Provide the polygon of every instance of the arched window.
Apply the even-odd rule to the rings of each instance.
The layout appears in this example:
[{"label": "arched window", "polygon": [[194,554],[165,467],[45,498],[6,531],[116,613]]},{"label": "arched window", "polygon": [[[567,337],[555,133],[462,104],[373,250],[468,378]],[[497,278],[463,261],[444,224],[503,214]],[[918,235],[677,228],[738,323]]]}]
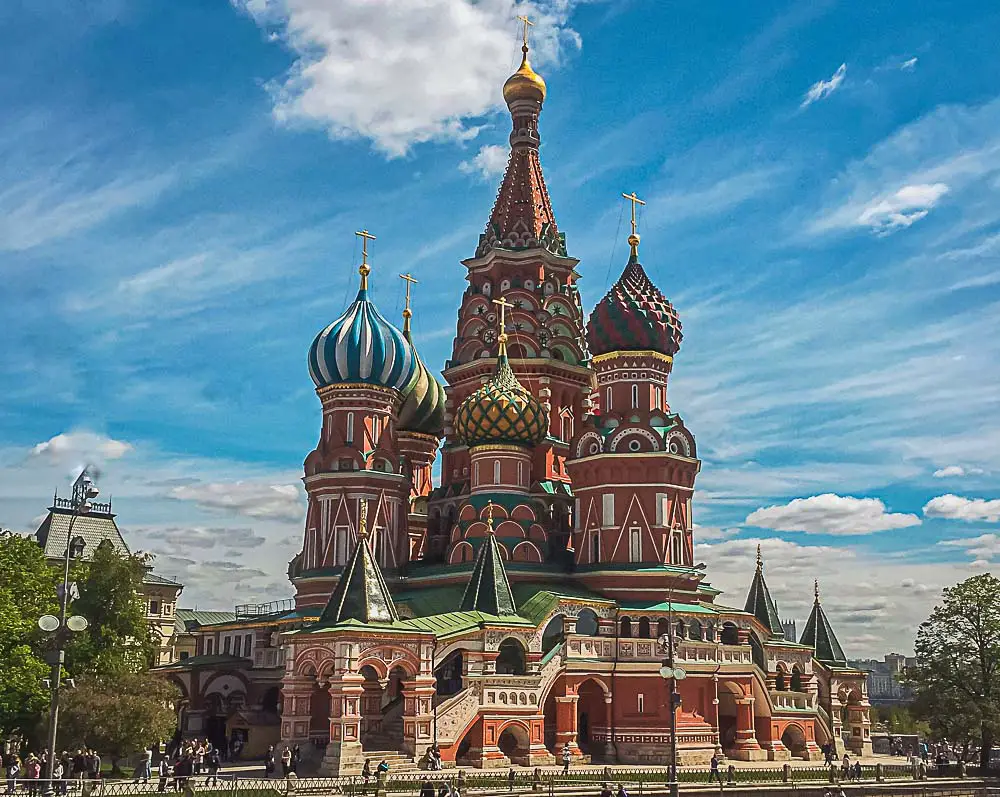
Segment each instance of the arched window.
[{"label": "arched window", "polygon": [[676,636],[680,639],[686,638],[686,627],[684,621],[681,619],[677,619],[675,626],[676,632]]},{"label": "arched window", "polygon": [[669,622],[667,618],[662,618],[662,617],[658,620],[657,627],[657,636],[658,638],[669,634]]},{"label": "arched window", "polygon": [[651,632],[650,623],[649,618],[643,617],[639,619],[638,630],[638,635],[640,638],[647,639],[651,637]]},{"label": "arched window", "polygon": [[494,484],[498,486],[501,482],[501,466],[499,460],[494,460]]},{"label": "arched window", "polygon": [[591,532],[591,563],[597,563],[601,561],[600,550],[600,535],[599,530],[596,529]]},{"label": "arched window", "polygon": [[606,390],[606,401],[605,412],[610,412],[612,408],[612,388],[609,386]]},{"label": "arched window", "polygon": [[690,639],[697,641],[703,641],[703,629],[701,623],[696,620],[690,620],[688,626],[688,634]]},{"label": "arched window", "polygon": [[500,644],[498,657],[496,661],[496,674],[519,675],[524,675],[526,671],[526,661],[525,650],[517,640],[508,638]]},{"label": "arched window", "polygon": [[739,644],[739,635],[737,626],[731,622],[723,623],[720,640],[722,644],[736,645]]},{"label": "arched window", "polygon": [[591,636],[598,634],[598,619],[596,613],[589,608],[585,608],[580,611],[576,624],[576,633]]},{"label": "arched window", "polygon": [[803,691],[802,680],[802,674],[797,665],[792,668],[790,687],[792,691],[800,692]]},{"label": "arched window", "polygon": [[631,394],[632,392],[632,408],[639,408],[639,390],[638,385],[632,385]]},{"label": "arched window", "polygon": [[775,687],[776,691],[786,691],[787,686],[784,671],[779,669],[775,678]]},{"label": "arched window", "polygon": [[346,416],[346,423],[345,442],[349,445],[353,444],[354,438],[354,412],[348,412]]},{"label": "arched window", "polygon": [[715,627],[710,623],[706,625],[704,637],[706,641],[714,642],[716,638],[716,634]]},{"label": "arched window", "polygon": [[620,622],[620,637],[632,637],[632,631],[631,620],[627,617],[623,617]]},{"label": "arched window", "polygon": [[563,615],[556,615],[547,625],[543,631],[542,640],[542,649],[543,653],[547,653],[565,640],[565,625]]},{"label": "arched window", "polygon": [[573,416],[567,411],[561,415],[561,430],[562,440],[567,442],[571,440],[573,436]]}]

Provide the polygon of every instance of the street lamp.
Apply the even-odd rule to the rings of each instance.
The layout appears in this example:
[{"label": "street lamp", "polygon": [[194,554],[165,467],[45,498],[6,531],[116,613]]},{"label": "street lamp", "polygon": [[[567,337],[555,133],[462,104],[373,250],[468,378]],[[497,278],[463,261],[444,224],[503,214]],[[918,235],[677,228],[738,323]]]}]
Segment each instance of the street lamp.
[{"label": "street lamp", "polygon": [[46,656],[46,662],[52,666],[50,689],[51,693],[45,795],[53,795],[53,778],[56,755],[56,748],[62,667],[65,660],[65,643],[70,632],[81,632],[89,626],[86,618],[77,615],[68,616],[71,587],[69,579],[71,560],[82,557],[86,543],[82,536],[73,537],[73,528],[76,520],[91,509],[91,500],[99,495],[99,491],[85,468],[74,485],[64,562],[63,579],[60,592],[61,603],[59,618],[44,614],[38,621],[39,628],[53,634],[57,647]]},{"label": "street lamp", "polygon": [[[687,671],[674,665],[674,636],[675,632],[673,608],[674,588],[672,584],[668,587],[668,632],[659,636],[658,641],[662,649],[666,649],[667,661],[660,669],[660,675],[670,683],[668,695],[670,743],[669,791],[670,797],[678,797],[679,792],[677,770],[677,744],[676,711],[681,703],[681,697],[676,687],[677,681],[684,680],[687,676]],[[705,563],[699,563],[691,567],[693,579],[706,569]]]}]

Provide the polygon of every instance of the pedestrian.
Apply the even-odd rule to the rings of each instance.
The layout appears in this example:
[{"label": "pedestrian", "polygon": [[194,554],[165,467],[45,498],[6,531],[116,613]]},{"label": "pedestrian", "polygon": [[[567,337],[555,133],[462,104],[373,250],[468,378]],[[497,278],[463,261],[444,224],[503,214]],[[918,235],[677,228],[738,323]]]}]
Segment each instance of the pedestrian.
[{"label": "pedestrian", "polygon": [[138,783],[141,778],[144,784],[148,784],[151,775],[152,747],[143,750],[137,767],[134,774],[133,782]]},{"label": "pedestrian", "polygon": [[616,797],[629,797],[628,793],[622,783],[619,783],[617,788]]},{"label": "pedestrian", "polygon": [[52,786],[55,793],[60,795],[64,793],[63,787],[64,785],[64,771],[62,762],[57,759],[54,763],[52,773],[53,782]]},{"label": "pedestrian", "polygon": [[287,778],[291,770],[291,763],[292,757],[291,748],[286,746],[283,750],[281,755],[282,777]]},{"label": "pedestrian", "polygon": [[101,759],[97,751],[92,749],[88,760],[88,774],[90,778],[96,780],[100,778],[101,768]]},{"label": "pedestrian", "polygon": [[719,769],[720,762],[717,755],[713,754],[710,763],[710,770],[709,783],[717,780],[721,786],[723,784],[721,773]]},{"label": "pedestrian", "polygon": [[164,755],[160,760],[158,767],[158,773],[159,779],[157,792],[165,793],[167,783],[170,773],[170,769],[167,757]]},{"label": "pedestrian", "polygon": [[291,771],[297,775],[299,766],[301,761],[301,751],[299,745],[296,744],[292,749],[291,760]]},{"label": "pedestrian", "polygon": [[602,788],[600,792],[600,797],[612,797],[612,791],[609,784],[606,782],[602,784]]},{"label": "pedestrian", "polygon": [[213,786],[218,786],[218,774],[221,764],[221,760],[217,750],[213,750],[206,755],[205,766],[207,767],[208,775],[205,782],[206,787],[211,782]]},{"label": "pedestrian", "polygon": [[508,791],[513,793],[516,778],[516,774],[512,766],[509,770],[507,777],[508,783]]},{"label": "pedestrian", "polygon": [[437,793],[437,797],[449,797],[449,788],[447,783],[443,779],[440,783]]},{"label": "pedestrian", "polygon": [[429,779],[425,778],[420,788],[419,797],[435,797],[435,791],[433,785]]},{"label": "pedestrian", "polygon": [[274,746],[270,745],[266,752],[264,761],[265,775],[266,778],[271,778],[275,769],[275,761]]},{"label": "pedestrian", "polygon": [[28,756],[25,767],[25,778],[28,782],[28,792],[31,797],[38,795],[41,775],[41,766],[40,761],[33,753]]},{"label": "pedestrian", "polygon": [[736,770],[734,764],[730,763],[727,768],[727,783],[731,784],[735,783],[736,777]]},{"label": "pedestrian", "polygon": [[849,757],[847,753],[845,753],[842,760],[841,769],[841,777],[846,780],[850,778],[851,767],[851,763]]},{"label": "pedestrian", "polygon": [[859,760],[854,763],[852,770],[853,780],[861,780],[863,776],[862,766]]},{"label": "pedestrian", "polygon": [[370,759],[366,759],[363,766],[361,775],[363,779],[363,783],[366,788],[366,790],[373,773],[372,772]]},{"label": "pedestrian", "polygon": [[386,775],[389,771],[389,763],[384,759],[381,760],[376,769],[376,774],[380,777]]},{"label": "pedestrian", "polygon": [[571,758],[571,751],[568,743],[563,745],[562,754],[563,774],[565,775],[569,773]]},{"label": "pedestrian", "polygon": [[17,784],[17,779],[21,772],[20,761],[16,755],[12,755],[8,761],[6,770],[7,786],[7,794],[14,794]]}]

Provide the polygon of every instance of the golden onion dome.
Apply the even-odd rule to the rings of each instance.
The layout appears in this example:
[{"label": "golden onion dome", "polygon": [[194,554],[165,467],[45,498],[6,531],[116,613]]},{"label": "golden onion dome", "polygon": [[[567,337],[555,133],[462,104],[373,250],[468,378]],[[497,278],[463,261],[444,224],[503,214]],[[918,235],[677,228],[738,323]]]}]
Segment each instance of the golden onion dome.
[{"label": "golden onion dome", "polygon": [[508,78],[503,87],[503,94],[505,101],[508,105],[517,100],[532,99],[540,103],[544,102],[546,94],[546,84],[542,77],[533,70],[528,59],[528,49],[525,45],[522,49],[523,55],[521,64],[518,70]]},{"label": "golden onion dome", "polygon": [[456,414],[454,426],[459,437],[469,447],[488,444],[510,444],[530,447],[540,444],[547,435],[549,417],[547,408],[527,390],[517,379],[510,366],[505,349],[501,344],[495,372],[490,380],[471,394],[460,404]]}]

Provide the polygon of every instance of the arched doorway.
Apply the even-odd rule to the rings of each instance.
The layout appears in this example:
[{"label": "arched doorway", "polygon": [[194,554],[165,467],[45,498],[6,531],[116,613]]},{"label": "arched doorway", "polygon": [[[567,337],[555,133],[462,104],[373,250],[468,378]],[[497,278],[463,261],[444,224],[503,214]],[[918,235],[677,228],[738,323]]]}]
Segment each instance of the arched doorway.
[{"label": "arched doorway", "polygon": [[[581,750],[593,756],[603,752],[603,739],[606,732],[609,706],[605,701],[605,693],[601,686],[593,678],[581,683],[577,691],[578,696],[577,707],[577,742]],[[562,751],[553,751],[557,753]]]},{"label": "arched doorway", "polygon": [[358,672],[363,676],[361,706],[361,740],[363,749],[367,752],[396,751],[403,747],[403,712],[402,683],[407,677],[407,673],[400,667],[393,668],[384,679],[380,679],[377,671],[372,665],[363,665]]},{"label": "arched doorway", "polygon": [[226,724],[226,711],[223,696],[218,693],[212,693],[205,698],[205,719],[204,724],[206,737],[216,749],[228,750],[228,744]]},{"label": "arched doorway", "polygon": [[781,742],[791,753],[795,757],[807,759],[808,755],[806,744],[806,738],[804,732],[800,726],[796,724],[790,724],[784,731],[781,737]]},{"label": "arched doorway", "polygon": [[524,648],[518,640],[509,637],[500,644],[496,664],[496,674],[521,675],[526,674],[526,653]]},{"label": "arched doorway", "polygon": [[543,653],[547,653],[565,640],[565,624],[563,615],[555,615],[549,622],[544,629],[542,639],[542,649]]},{"label": "arched doorway", "polygon": [[719,725],[720,745],[727,754],[735,747],[737,726],[737,700],[745,697],[743,688],[737,683],[729,681],[720,681],[718,686],[719,712]]},{"label": "arched doorway", "polygon": [[502,753],[507,757],[512,764],[530,766],[530,741],[527,729],[519,723],[509,723],[501,732],[498,738],[497,745]]},{"label": "arched doorway", "polygon": [[330,719],[330,694],[328,684],[315,682],[310,697],[310,738],[321,744],[325,744],[329,741]]}]

